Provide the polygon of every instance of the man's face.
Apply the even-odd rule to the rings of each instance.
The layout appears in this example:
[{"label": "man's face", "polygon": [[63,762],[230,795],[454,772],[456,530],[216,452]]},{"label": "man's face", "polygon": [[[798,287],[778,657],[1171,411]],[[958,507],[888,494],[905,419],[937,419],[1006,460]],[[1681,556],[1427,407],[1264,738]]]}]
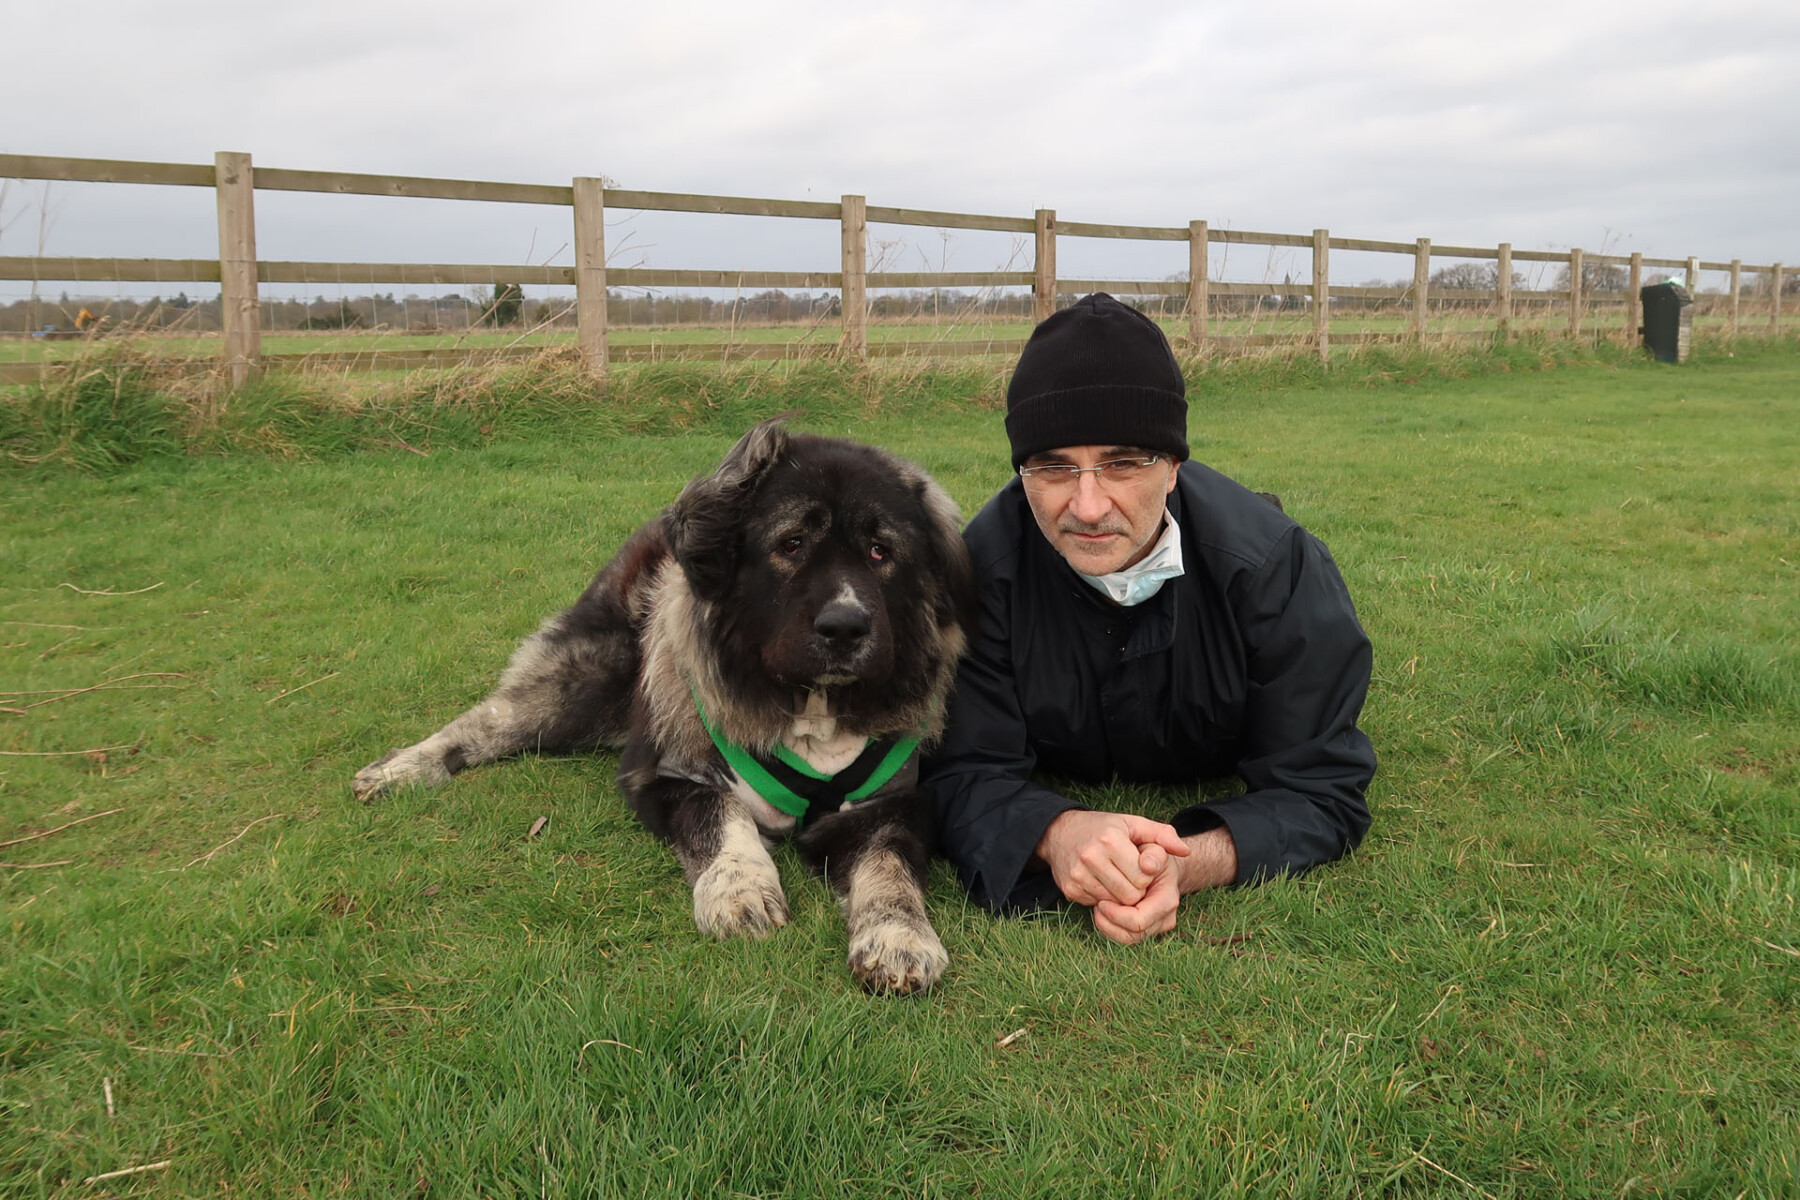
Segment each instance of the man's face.
[{"label": "man's face", "polygon": [[[1101,480],[1101,472],[1085,471],[1071,484],[1065,481],[1044,486],[1027,479],[1026,495],[1039,528],[1051,544],[1077,571],[1090,575],[1106,575],[1136,564],[1148,554],[1160,533],[1166,508],[1166,497],[1176,484],[1176,462],[1167,455],[1159,455],[1156,463],[1128,481]],[[1091,445],[1061,448],[1031,456],[1023,465],[1028,468],[1056,464],[1090,468],[1111,460],[1150,457],[1154,452],[1132,447]]]}]

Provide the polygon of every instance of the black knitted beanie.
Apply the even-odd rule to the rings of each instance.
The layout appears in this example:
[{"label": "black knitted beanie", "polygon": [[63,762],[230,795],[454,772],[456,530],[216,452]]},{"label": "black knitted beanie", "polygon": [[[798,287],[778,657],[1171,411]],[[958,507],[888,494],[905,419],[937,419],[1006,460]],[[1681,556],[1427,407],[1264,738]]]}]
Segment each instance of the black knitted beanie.
[{"label": "black knitted beanie", "polygon": [[1154,321],[1103,292],[1087,296],[1038,323],[1023,351],[1008,388],[1006,425],[1015,469],[1032,455],[1056,448],[1087,445],[1140,447],[1171,455],[1178,460],[1187,459],[1185,383],[1167,340]]}]

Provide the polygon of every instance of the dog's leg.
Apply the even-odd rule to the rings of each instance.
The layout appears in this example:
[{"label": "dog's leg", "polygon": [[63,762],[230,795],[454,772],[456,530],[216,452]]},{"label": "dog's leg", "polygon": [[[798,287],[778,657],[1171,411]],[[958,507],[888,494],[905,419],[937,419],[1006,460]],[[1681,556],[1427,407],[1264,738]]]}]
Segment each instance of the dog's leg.
[{"label": "dog's leg", "polygon": [[692,884],[695,923],[702,932],[721,938],[740,936],[761,940],[789,921],[789,912],[777,869],[753,819],[735,800],[722,798],[712,807],[717,826],[716,852],[702,864],[676,845]]},{"label": "dog's leg", "polygon": [[494,693],[420,743],[393,751],[356,773],[352,787],[363,800],[404,785],[443,783],[465,768],[529,749],[556,752],[622,743],[638,664],[635,632],[628,626],[600,631],[571,629],[576,609],[554,617],[519,646]]},{"label": "dog's leg", "polygon": [[902,994],[925,990],[940,978],[948,962],[948,955],[926,915],[920,875],[894,848],[880,848],[861,855],[851,869],[843,898],[849,937],[849,967],[854,977],[871,991],[889,991]]},{"label": "dog's leg", "polygon": [[789,921],[789,911],[777,869],[755,820],[736,798],[703,785],[681,780],[659,780],[651,791],[663,793],[659,796],[647,795],[638,799],[639,813],[647,811],[646,801],[660,806],[668,819],[658,831],[669,840],[692,887],[695,924],[702,932],[722,939],[737,936],[761,939]]},{"label": "dog's leg", "polygon": [[410,783],[442,784],[464,768],[525,750],[563,751],[624,744],[641,660],[636,618],[667,552],[658,521],[649,523],[628,539],[572,607],[550,618],[517,648],[494,693],[422,742],[392,752],[356,773],[352,788],[363,800]]},{"label": "dog's leg", "polygon": [[549,619],[517,648],[494,693],[422,742],[392,752],[356,773],[352,789],[363,799],[412,783],[440,784],[465,768],[525,750],[564,751],[624,744],[641,659],[636,618],[667,552],[658,521],[640,528],[596,576],[573,606]]},{"label": "dog's leg", "polygon": [[621,761],[620,782],[634,811],[650,830],[671,845],[692,889],[695,925],[703,932],[721,938],[737,936],[761,939],[788,922],[789,912],[779,875],[761,831],[748,809],[738,798],[707,783],[657,774],[658,751],[648,737],[640,735],[629,741]]},{"label": "dog's leg", "polygon": [[468,766],[481,764],[538,744],[527,724],[518,720],[518,708],[499,691],[424,740],[409,747],[395,749],[359,771],[351,782],[355,795],[364,800],[412,784],[433,785],[443,783]]},{"label": "dog's leg", "polygon": [[849,938],[849,968],[856,979],[868,990],[905,994],[926,990],[941,977],[949,957],[926,915],[923,889],[928,853],[921,814],[929,802],[915,794],[883,800],[823,819],[802,837],[801,850],[808,863],[825,874],[844,909]]}]

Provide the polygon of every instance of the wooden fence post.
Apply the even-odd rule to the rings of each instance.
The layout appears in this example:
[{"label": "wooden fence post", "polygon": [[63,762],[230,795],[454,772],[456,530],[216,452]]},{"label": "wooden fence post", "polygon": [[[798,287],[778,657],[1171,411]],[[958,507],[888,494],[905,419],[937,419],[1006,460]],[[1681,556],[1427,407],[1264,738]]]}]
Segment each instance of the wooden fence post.
[{"label": "wooden fence post", "polygon": [[1189,340],[1194,354],[1205,354],[1208,331],[1209,299],[1208,223],[1202,219],[1189,222],[1189,265],[1188,318]]},{"label": "wooden fence post", "polygon": [[609,368],[607,329],[606,260],[604,237],[604,182],[596,177],[573,178],[574,235],[576,248],[576,301],[579,351],[586,371],[597,380],[605,381]]},{"label": "wooden fence post", "polygon": [[1329,235],[1327,229],[1320,228],[1313,231],[1313,246],[1312,263],[1313,331],[1317,352],[1322,363],[1329,363]]},{"label": "wooden fence post", "polygon": [[868,352],[868,318],[866,292],[867,270],[866,245],[867,238],[866,197],[846,194],[841,197],[841,225],[842,269],[841,292],[842,324],[841,349],[858,359],[866,359]]},{"label": "wooden fence post", "polygon": [[254,189],[251,157],[248,153],[219,152],[215,153],[215,179],[218,219],[221,314],[225,361],[229,368],[233,387],[243,386],[260,364],[260,319],[254,221]]},{"label": "wooden fence post", "polygon": [[1772,300],[1769,331],[1771,337],[1779,336],[1782,301],[1783,273],[1782,264],[1776,263],[1771,266],[1771,296]]},{"label": "wooden fence post", "polygon": [[1034,303],[1034,321],[1042,321],[1056,312],[1056,222],[1055,211],[1051,209],[1037,209],[1035,215]]},{"label": "wooden fence post", "polygon": [[1642,279],[1642,252],[1633,252],[1630,258],[1628,283],[1626,347],[1641,346],[1643,320],[1641,295]]},{"label": "wooden fence post", "polygon": [[1426,329],[1431,242],[1429,238],[1421,237],[1416,242],[1413,290],[1412,334],[1415,339],[1423,340]]},{"label": "wooden fence post", "polygon": [[1730,266],[1730,339],[1735,340],[1739,334],[1740,301],[1741,293],[1741,260],[1733,259]]},{"label": "wooden fence post", "polygon": [[1690,256],[1687,261],[1685,279],[1685,287],[1691,298],[1697,297],[1699,286],[1700,260],[1695,256]]},{"label": "wooden fence post", "polygon": [[1572,248],[1569,257],[1569,336],[1571,340],[1579,340],[1581,333],[1581,312],[1584,278],[1584,252],[1578,248]]},{"label": "wooden fence post", "polygon": [[1513,335],[1512,248],[1511,243],[1500,243],[1497,249],[1496,298],[1498,340],[1503,344],[1510,341]]}]

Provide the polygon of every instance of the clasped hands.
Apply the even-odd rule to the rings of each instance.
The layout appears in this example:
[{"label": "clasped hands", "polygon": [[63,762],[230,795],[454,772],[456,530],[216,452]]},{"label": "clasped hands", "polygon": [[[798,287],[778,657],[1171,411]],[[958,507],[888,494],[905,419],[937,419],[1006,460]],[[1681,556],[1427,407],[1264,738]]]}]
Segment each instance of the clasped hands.
[{"label": "clasped hands", "polygon": [[[1040,839],[1036,856],[1049,868],[1060,891],[1069,901],[1091,908],[1094,926],[1105,938],[1131,945],[1174,929],[1181,896],[1198,888],[1230,882],[1236,870],[1235,845],[1222,827],[1196,836],[1193,842],[1184,839],[1169,825],[1130,814],[1069,810],[1057,815]],[[1196,855],[1196,843],[1203,843],[1203,853]]]}]

